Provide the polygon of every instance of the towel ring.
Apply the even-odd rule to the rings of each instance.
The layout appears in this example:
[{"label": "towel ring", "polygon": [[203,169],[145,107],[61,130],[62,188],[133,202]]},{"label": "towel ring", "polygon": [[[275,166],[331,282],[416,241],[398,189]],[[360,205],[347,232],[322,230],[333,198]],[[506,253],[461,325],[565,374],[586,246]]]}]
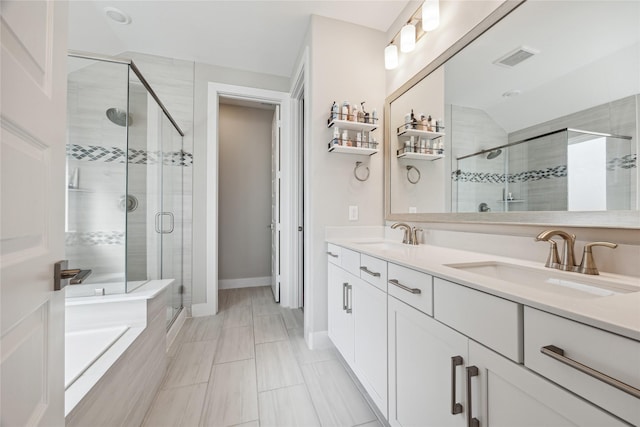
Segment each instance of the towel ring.
[{"label": "towel ring", "polygon": [[[407,177],[408,181],[412,184],[416,184],[420,181],[421,177],[420,171],[414,166],[412,165],[408,165],[406,166],[407,172]],[[414,180],[411,179],[411,170],[414,170],[417,174],[417,178]]]},{"label": "towel ring", "polygon": [[366,174],[367,175],[362,178],[358,176],[358,169],[363,166],[363,162],[359,161],[357,161],[354,170],[354,176],[357,180],[362,182],[367,181],[370,175],[370,170],[368,166],[364,166],[366,170]]}]

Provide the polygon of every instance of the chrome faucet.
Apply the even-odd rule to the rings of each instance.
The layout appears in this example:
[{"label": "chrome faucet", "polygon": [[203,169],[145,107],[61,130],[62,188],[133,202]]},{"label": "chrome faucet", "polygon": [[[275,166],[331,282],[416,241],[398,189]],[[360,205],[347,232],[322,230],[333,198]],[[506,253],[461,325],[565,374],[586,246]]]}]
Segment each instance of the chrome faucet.
[{"label": "chrome faucet", "polygon": [[391,227],[392,229],[401,228],[404,230],[404,234],[402,243],[407,244],[411,244],[411,240],[412,240],[410,235],[411,231],[411,227],[408,224],[404,223],[394,223]]},{"label": "chrome faucet", "polygon": [[[576,271],[574,252],[574,248],[576,236],[557,229],[542,231],[535,239],[537,241],[547,241],[551,245],[549,254],[545,266],[551,268],[567,271]],[[561,261],[559,262],[556,242],[550,239],[555,236],[559,236],[563,238],[564,242]]]}]

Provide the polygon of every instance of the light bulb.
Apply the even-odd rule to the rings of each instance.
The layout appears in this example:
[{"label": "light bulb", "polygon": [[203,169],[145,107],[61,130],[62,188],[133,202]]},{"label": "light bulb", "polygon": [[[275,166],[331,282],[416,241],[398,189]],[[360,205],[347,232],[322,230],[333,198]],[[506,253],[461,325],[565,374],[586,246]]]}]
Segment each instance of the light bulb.
[{"label": "light bulb", "polygon": [[439,0],[425,0],[422,6],[422,27],[424,31],[432,31],[436,29],[439,25],[440,21],[439,6]]},{"label": "light bulb", "polygon": [[385,64],[385,69],[390,70],[395,69],[398,65],[398,51],[397,46],[391,44],[384,49]]},{"label": "light bulb", "polygon": [[410,52],[414,50],[416,41],[416,30],[415,26],[410,23],[402,27],[401,31],[401,35],[400,50],[403,52]]}]

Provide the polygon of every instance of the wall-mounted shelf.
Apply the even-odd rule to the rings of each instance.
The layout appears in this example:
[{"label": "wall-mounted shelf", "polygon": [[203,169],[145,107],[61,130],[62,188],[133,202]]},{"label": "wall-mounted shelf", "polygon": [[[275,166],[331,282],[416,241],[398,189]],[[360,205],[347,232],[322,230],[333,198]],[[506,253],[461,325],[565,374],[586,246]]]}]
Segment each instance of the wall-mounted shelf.
[{"label": "wall-mounted shelf", "polygon": [[422,160],[432,161],[444,158],[446,156],[443,154],[438,154],[423,152],[418,152],[410,151],[411,149],[404,148],[397,150],[397,158],[409,159]]},{"label": "wall-mounted shelf", "polygon": [[406,137],[415,136],[421,138],[425,138],[431,140],[440,138],[446,135],[445,133],[439,132],[429,131],[417,129],[410,129],[412,128],[406,129],[403,125],[397,129],[397,133],[398,137]]},{"label": "wall-mounted shelf", "polygon": [[377,147],[379,143],[362,143],[362,147],[352,146],[348,146],[342,143],[343,141],[339,139],[333,139],[328,145],[328,151],[336,153],[349,154],[366,155],[371,156],[379,151]]},{"label": "wall-mounted shelf", "polygon": [[328,118],[328,127],[330,128],[335,126],[340,129],[360,131],[366,131],[368,132],[373,131],[377,128],[376,119],[369,118],[369,123],[346,120],[334,119]]}]

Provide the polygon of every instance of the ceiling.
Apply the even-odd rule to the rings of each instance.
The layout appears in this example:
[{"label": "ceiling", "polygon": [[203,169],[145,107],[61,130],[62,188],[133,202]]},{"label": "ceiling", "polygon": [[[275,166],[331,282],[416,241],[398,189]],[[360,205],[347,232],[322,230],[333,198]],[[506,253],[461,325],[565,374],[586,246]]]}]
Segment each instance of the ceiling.
[{"label": "ceiling", "polygon": [[[178,0],[168,1],[115,1],[71,0],[69,7],[69,49],[85,51],[107,55],[115,55],[127,51],[131,51],[286,77],[291,76],[308,28],[310,16],[314,14],[353,23],[386,32],[410,1],[406,0],[327,0],[323,1],[305,0],[274,1],[268,0],[244,1],[203,0],[195,1]],[[133,22],[127,25],[119,24],[105,17],[104,7],[114,7],[128,14]]]}]

